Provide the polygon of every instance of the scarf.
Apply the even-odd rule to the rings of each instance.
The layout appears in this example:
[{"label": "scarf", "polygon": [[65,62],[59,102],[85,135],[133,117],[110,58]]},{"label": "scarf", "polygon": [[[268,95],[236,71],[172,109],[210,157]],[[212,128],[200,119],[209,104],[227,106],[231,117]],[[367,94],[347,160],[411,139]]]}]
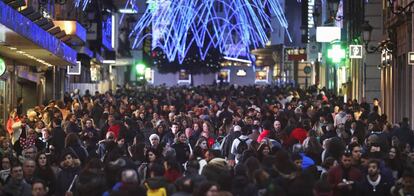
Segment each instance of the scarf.
[{"label": "scarf", "polygon": [[378,175],[378,176],[377,180],[373,181],[370,179],[369,175],[367,175],[367,179],[369,183],[373,188],[373,192],[376,192],[376,186],[379,185],[379,184],[381,180],[381,175]]}]

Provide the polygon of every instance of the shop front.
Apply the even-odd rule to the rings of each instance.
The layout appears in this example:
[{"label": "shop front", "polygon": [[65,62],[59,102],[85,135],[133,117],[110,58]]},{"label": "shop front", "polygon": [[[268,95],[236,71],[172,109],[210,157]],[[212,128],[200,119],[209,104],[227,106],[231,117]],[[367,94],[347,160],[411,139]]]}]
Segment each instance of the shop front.
[{"label": "shop front", "polygon": [[68,46],[61,40],[45,29],[45,26],[39,25],[40,23],[32,20],[25,16],[17,10],[0,0],[0,58],[4,63],[4,73],[1,74],[2,67],[0,62],[0,107],[1,111],[0,118],[0,122],[4,125],[9,112],[18,105],[17,100],[22,100],[22,110],[24,114],[27,109],[40,104],[43,104],[47,99],[56,98],[55,93],[57,88],[52,88],[46,87],[46,83],[55,82],[61,79],[54,74],[60,73],[65,71],[68,65],[72,65],[76,63],[77,52]]}]

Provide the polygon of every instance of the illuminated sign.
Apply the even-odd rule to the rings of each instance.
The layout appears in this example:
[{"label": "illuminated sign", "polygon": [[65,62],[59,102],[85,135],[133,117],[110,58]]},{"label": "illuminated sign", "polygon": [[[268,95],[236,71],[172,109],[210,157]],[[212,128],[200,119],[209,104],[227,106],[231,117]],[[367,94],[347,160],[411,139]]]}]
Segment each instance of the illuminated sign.
[{"label": "illuminated sign", "polygon": [[350,45],[349,48],[349,57],[352,59],[361,59],[362,57],[362,45]]},{"label": "illuminated sign", "polygon": [[325,26],[321,26],[316,28],[316,41],[319,42],[331,42],[335,40],[340,40],[341,38],[341,29],[338,27],[334,27],[328,26],[330,27]]},{"label": "illuminated sign", "polygon": [[0,58],[0,76],[4,74],[6,71],[6,65],[4,60]]},{"label": "illuminated sign", "polygon": [[77,61],[76,65],[69,65],[67,68],[67,74],[70,75],[80,75],[81,73],[81,62],[79,61]]},{"label": "illuminated sign", "polygon": [[223,69],[221,70],[216,75],[216,82],[218,83],[222,82],[229,83],[230,81],[230,70],[228,69]]},{"label": "illuminated sign", "polygon": [[245,70],[241,69],[239,69],[236,74],[237,76],[242,77],[246,76],[247,74],[247,72]]},{"label": "illuminated sign", "polygon": [[111,50],[113,49],[113,42],[112,44],[114,37],[113,39],[114,35],[113,36],[114,31],[113,16],[109,17],[107,17],[107,19],[102,22],[102,41],[103,47],[104,45],[106,49]]}]

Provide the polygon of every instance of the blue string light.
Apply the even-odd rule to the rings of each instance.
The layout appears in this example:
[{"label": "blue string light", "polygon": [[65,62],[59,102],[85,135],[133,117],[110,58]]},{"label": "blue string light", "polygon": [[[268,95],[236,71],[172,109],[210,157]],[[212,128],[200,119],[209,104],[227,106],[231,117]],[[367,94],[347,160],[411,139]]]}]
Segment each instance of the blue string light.
[{"label": "blue string light", "polygon": [[[124,10],[130,9],[134,11],[136,13],[138,13],[138,7],[136,5],[136,0],[127,0],[127,1],[124,7]],[[122,13],[122,14],[119,21],[119,25],[121,25],[123,22],[125,17],[125,13]]]},{"label": "blue string light", "polygon": [[82,9],[84,12],[85,10],[89,4],[90,2],[91,4],[91,0],[76,0],[75,2],[74,0],[75,6],[75,7],[79,8],[83,8]]},{"label": "blue string light", "polygon": [[[133,48],[137,48],[148,35],[144,35],[144,30],[151,26],[153,31],[151,35],[153,39],[152,49],[158,47],[162,49],[170,61],[177,59],[182,63],[191,45],[194,44],[198,47],[201,58],[204,59],[211,47],[217,48],[223,53],[230,57],[239,57],[243,51],[250,51],[250,47],[256,48],[265,46],[269,39],[268,35],[269,31],[274,31],[271,22],[271,16],[275,16],[281,27],[285,29],[287,36],[291,40],[288,30],[288,23],[284,14],[284,10],[278,0],[186,0],[151,0],[151,3],[135,26],[129,36],[134,37]],[[229,50],[229,46],[240,46],[240,50]],[[267,7],[270,13],[264,12]]]}]

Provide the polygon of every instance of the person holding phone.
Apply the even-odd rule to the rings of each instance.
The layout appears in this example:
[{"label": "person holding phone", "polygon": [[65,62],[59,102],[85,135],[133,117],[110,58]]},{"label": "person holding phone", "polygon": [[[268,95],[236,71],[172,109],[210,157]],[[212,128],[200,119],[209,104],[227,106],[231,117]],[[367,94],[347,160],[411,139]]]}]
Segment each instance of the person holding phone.
[{"label": "person holding phone", "polygon": [[352,153],[348,148],[341,157],[341,161],[339,165],[334,167],[328,171],[328,182],[333,188],[333,196],[337,196],[354,195],[356,194],[356,183],[360,181],[362,177],[361,171],[357,168],[352,166]]}]

